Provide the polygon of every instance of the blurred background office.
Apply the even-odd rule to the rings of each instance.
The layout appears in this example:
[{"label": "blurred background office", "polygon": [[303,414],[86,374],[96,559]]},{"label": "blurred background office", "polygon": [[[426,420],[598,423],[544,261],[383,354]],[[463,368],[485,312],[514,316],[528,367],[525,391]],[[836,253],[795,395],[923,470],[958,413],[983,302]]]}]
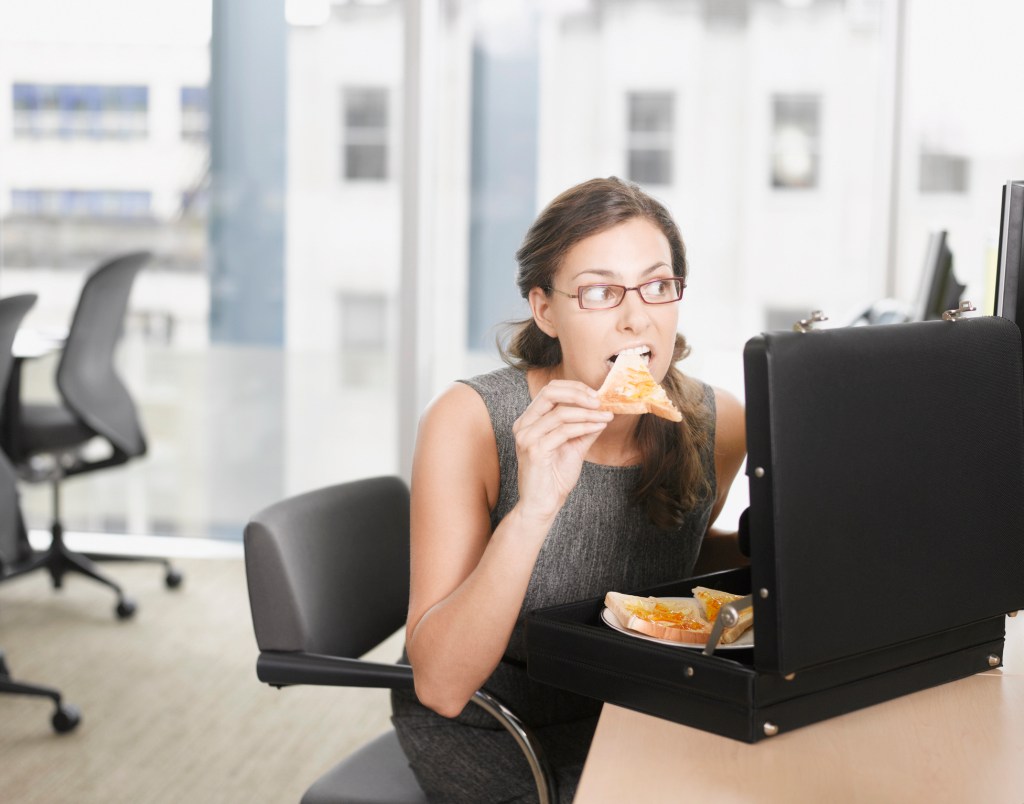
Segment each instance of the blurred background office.
[{"label": "blurred background office", "polygon": [[[1010,0],[522,0],[0,0],[0,295],[39,294],[25,326],[55,333],[66,329],[85,275],[104,258],[143,248],[155,255],[136,281],[118,361],[142,415],[150,446],[146,459],[66,483],[62,512],[67,530],[220,546],[238,556],[244,523],[254,511],[287,495],[356,477],[408,472],[418,414],[449,380],[498,366],[496,324],[527,314],[514,286],[514,252],[530,220],[558,191],[592,176],[618,175],[638,182],[674,211],[688,247],[692,275],[680,319],[693,351],[683,369],[743,396],[741,347],[752,334],[791,325],[818,309],[843,324],[883,298],[910,305],[919,299],[928,233],[945,229],[965,296],[990,311],[1002,184],[1024,175],[1024,107],[1019,102],[1019,32],[1024,29],[1024,5]],[[51,507],[45,487],[25,486],[21,500],[32,535],[45,542]],[[25,365],[24,393],[51,399],[54,355]],[[743,510],[746,488],[741,478],[724,520]]]},{"label": "blurred background office", "polygon": [[[156,254],[136,284],[122,357],[126,380],[139,400],[152,448],[147,461],[68,486],[64,507],[69,529],[237,540],[248,514],[267,501],[325,483],[406,468],[418,409],[448,380],[497,364],[494,324],[525,313],[513,285],[515,248],[528,222],[554,193],[588,176],[616,174],[638,181],[667,204],[681,223],[693,270],[680,325],[693,346],[690,371],[742,394],[739,351],[747,337],[822,309],[838,322],[880,299],[916,297],[928,231],[945,227],[968,298],[982,302],[993,267],[1001,182],[1024,172],[1024,109],[1007,101],[1017,88],[1013,36],[1024,24],[1024,9],[1006,0],[963,3],[914,0],[550,0],[530,3],[499,0],[257,0],[71,3],[3,1],[0,10],[0,293],[37,292],[41,298],[25,323],[40,329],[65,328],[84,274],[106,255],[142,247]],[[31,527],[46,527],[46,490],[27,489],[24,502]],[[45,395],[51,367],[41,360],[27,372],[27,387]]]}]

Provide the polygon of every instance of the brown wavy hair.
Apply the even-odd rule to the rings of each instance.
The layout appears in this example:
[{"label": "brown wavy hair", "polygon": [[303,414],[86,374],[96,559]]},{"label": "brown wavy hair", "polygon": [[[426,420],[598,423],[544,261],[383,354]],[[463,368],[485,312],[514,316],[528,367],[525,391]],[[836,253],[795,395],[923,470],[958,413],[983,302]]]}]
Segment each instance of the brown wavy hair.
[{"label": "brown wavy hair", "polygon": [[[631,503],[645,506],[652,523],[666,530],[680,527],[686,514],[711,496],[711,483],[702,456],[708,448],[708,412],[701,384],[683,374],[675,364],[690,353],[685,338],[677,332],[671,366],[662,384],[684,417],[678,424],[651,415],[639,416],[634,436],[641,456],[641,476],[631,495]],[[685,247],[677,226],[665,207],[635,184],[613,177],[589,180],[562,192],[542,211],[527,232],[516,254],[518,265],[517,286],[525,299],[533,288],[541,288],[550,296],[554,276],[570,249],[583,239],[635,218],[643,218],[656,225],[669,241],[673,273],[685,280],[688,274]],[[556,367],[563,360],[559,341],[545,334],[532,318],[508,323],[497,344],[506,363],[521,369]]]}]

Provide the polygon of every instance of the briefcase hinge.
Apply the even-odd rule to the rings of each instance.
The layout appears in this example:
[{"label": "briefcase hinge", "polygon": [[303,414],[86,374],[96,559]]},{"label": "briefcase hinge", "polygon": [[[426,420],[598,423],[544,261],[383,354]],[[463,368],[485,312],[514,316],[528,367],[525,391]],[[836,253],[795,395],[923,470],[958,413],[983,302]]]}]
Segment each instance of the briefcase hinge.
[{"label": "briefcase hinge", "polygon": [[950,321],[957,321],[963,313],[975,311],[977,308],[972,304],[970,300],[965,300],[960,303],[958,308],[947,310],[942,314],[943,320]]},{"label": "briefcase hinge", "polygon": [[824,315],[822,311],[818,310],[812,312],[810,318],[798,320],[793,326],[793,331],[804,333],[811,331],[814,324],[829,320],[828,317]]}]

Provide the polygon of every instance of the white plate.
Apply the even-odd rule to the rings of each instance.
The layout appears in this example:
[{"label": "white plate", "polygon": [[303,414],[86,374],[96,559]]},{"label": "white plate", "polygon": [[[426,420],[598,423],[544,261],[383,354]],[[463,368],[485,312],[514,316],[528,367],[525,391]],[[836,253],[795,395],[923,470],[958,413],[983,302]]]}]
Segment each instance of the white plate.
[{"label": "white plate", "polygon": [[[684,643],[655,637],[625,628],[610,609],[604,608],[601,614],[601,619],[613,629],[630,636],[658,643],[682,648],[703,649],[707,642],[695,643]],[[731,643],[720,643],[716,650],[724,650],[754,647],[753,627],[746,631],[735,641]]]}]

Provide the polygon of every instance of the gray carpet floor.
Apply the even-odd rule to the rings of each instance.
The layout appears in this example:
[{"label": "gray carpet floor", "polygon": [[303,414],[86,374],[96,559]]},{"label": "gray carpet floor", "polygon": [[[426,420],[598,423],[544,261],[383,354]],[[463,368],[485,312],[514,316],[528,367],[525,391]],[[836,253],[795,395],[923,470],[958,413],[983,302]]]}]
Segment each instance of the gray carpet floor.
[{"label": "gray carpet floor", "polygon": [[[187,578],[179,590],[165,589],[162,569],[156,564],[104,563],[140,606],[133,620],[117,621],[112,592],[87,578],[68,576],[62,589],[52,590],[48,576],[38,573],[0,584],[0,644],[14,679],[58,687],[82,712],[81,724],[70,734],[56,735],[49,722],[54,708],[47,699],[0,695],[0,801],[24,803],[195,802],[296,802],[318,775],[370,738],[389,728],[387,691],[337,688],[268,688],[254,675],[257,650],[250,620],[243,565],[239,559],[176,559]],[[383,661],[394,661],[401,651],[400,633],[372,654]]]}]

